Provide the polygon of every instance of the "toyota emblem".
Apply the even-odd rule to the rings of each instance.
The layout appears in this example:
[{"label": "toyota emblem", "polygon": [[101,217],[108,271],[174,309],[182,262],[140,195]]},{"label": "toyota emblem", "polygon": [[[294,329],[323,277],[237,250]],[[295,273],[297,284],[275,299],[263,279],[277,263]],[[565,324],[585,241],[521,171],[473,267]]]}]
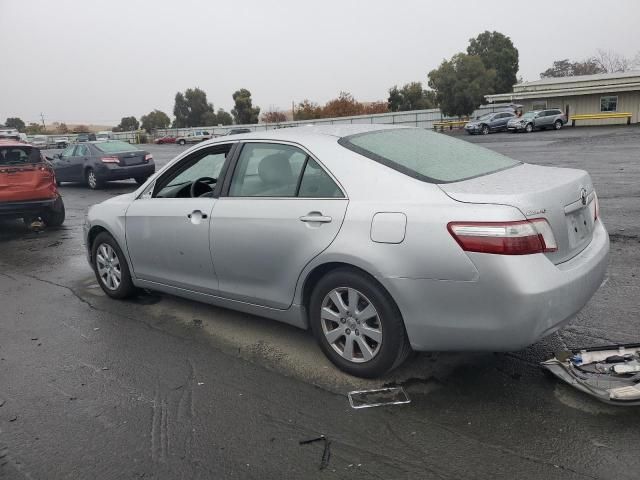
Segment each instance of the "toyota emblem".
[{"label": "toyota emblem", "polygon": [[581,188],[580,193],[580,198],[583,206],[587,204],[587,191],[585,188]]}]

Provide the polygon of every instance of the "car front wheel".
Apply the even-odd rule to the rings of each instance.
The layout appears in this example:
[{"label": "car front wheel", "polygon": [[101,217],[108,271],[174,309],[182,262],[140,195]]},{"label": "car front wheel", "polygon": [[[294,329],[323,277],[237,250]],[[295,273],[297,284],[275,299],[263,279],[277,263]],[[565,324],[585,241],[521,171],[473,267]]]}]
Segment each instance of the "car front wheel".
[{"label": "car front wheel", "polygon": [[92,244],[92,265],[94,269],[96,277],[101,288],[109,297],[120,299],[126,298],[130,296],[135,292],[135,288],[132,282],[127,262],[120,248],[114,238],[108,232],[100,232]]},{"label": "car front wheel", "polygon": [[370,277],[353,269],[338,269],[329,273],[318,282],[314,289],[309,303],[311,328],[318,343],[327,357],[342,370],[358,377],[371,378],[378,377],[398,366],[405,360],[411,351],[400,312],[394,301],[384,289]]},{"label": "car front wheel", "polygon": [[525,130],[527,133],[531,133],[533,130],[533,125],[529,123],[529,124],[526,125]]},{"label": "car front wheel", "polygon": [[185,145],[186,143],[186,141],[184,140],[179,140],[178,143],[180,145]]},{"label": "car front wheel", "polygon": [[490,132],[488,125],[483,125],[482,128],[481,133],[484,135],[488,135]]}]

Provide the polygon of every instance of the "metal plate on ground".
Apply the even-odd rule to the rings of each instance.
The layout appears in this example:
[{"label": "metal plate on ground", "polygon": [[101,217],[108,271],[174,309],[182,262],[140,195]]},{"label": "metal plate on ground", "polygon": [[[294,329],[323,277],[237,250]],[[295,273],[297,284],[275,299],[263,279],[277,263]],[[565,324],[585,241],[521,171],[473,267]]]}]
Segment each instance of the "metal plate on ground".
[{"label": "metal plate on ground", "polygon": [[349,392],[348,395],[349,401],[352,408],[357,409],[367,408],[391,405],[407,404],[412,402],[402,387],[391,387],[389,388],[357,391]]}]

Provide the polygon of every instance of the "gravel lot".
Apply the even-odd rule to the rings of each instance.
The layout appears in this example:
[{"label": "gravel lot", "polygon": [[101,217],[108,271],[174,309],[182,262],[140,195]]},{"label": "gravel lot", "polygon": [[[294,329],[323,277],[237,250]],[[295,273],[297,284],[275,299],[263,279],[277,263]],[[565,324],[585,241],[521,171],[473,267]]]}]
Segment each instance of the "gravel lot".
[{"label": "gravel lot", "polygon": [[[601,214],[612,239],[608,280],[576,319],[564,329],[524,351],[506,354],[440,353],[416,355],[387,378],[369,382],[341,374],[325,359],[307,332],[259,318],[163,295],[145,294],[125,303],[106,299],[97,285],[84,256],[81,225],[88,206],[135,188],[135,182],[114,182],[99,192],[76,185],[62,186],[68,219],[62,229],[32,233],[19,222],[0,222],[0,478],[316,478],[542,478],[547,479],[636,478],[639,469],[640,409],[610,407],[599,403],[543,374],[537,364],[561,348],[640,341],[640,127],[568,128],[530,134],[456,135],[525,162],[586,169],[591,173],[600,200]],[[345,396],[348,391],[388,384],[403,385],[413,401],[409,405],[352,411]],[[319,472],[322,444],[299,445],[298,441],[324,434],[332,441],[329,468]],[[185,148],[169,145],[147,146],[161,166]]]}]

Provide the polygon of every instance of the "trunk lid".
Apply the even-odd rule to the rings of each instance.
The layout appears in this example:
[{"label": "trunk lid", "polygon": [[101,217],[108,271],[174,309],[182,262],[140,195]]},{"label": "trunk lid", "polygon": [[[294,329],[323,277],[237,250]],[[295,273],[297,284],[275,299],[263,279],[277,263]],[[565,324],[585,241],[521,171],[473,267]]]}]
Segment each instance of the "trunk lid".
[{"label": "trunk lid", "polygon": [[55,193],[55,188],[53,188],[54,177],[47,165],[41,164],[7,165],[0,165],[0,202],[15,202],[44,199],[52,197]]},{"label": "trunk lid", "polygon": [[145,155],[146,155],[145,151],[132,151],[130,152],[124,152],[117,155],[120,161],[120,166],[128,166],[137,165],[145,163]]},{"label": "trunk lid", "polygon": [[[558,264],[570,259],[583,250],[591,242],[594,225],[592,203],[596,198],[591,178],[587,172],[581,170],[530,165],[523,164],[518,166],[491,174],[455,183],[442,184],[438,185],[451,199],[465,203],[498,204],[516,207],[527,219],[545,218],[551,225],[559,250],[545,254],[553,263]],[[454,219],[462,221],[467,219]]]}]

